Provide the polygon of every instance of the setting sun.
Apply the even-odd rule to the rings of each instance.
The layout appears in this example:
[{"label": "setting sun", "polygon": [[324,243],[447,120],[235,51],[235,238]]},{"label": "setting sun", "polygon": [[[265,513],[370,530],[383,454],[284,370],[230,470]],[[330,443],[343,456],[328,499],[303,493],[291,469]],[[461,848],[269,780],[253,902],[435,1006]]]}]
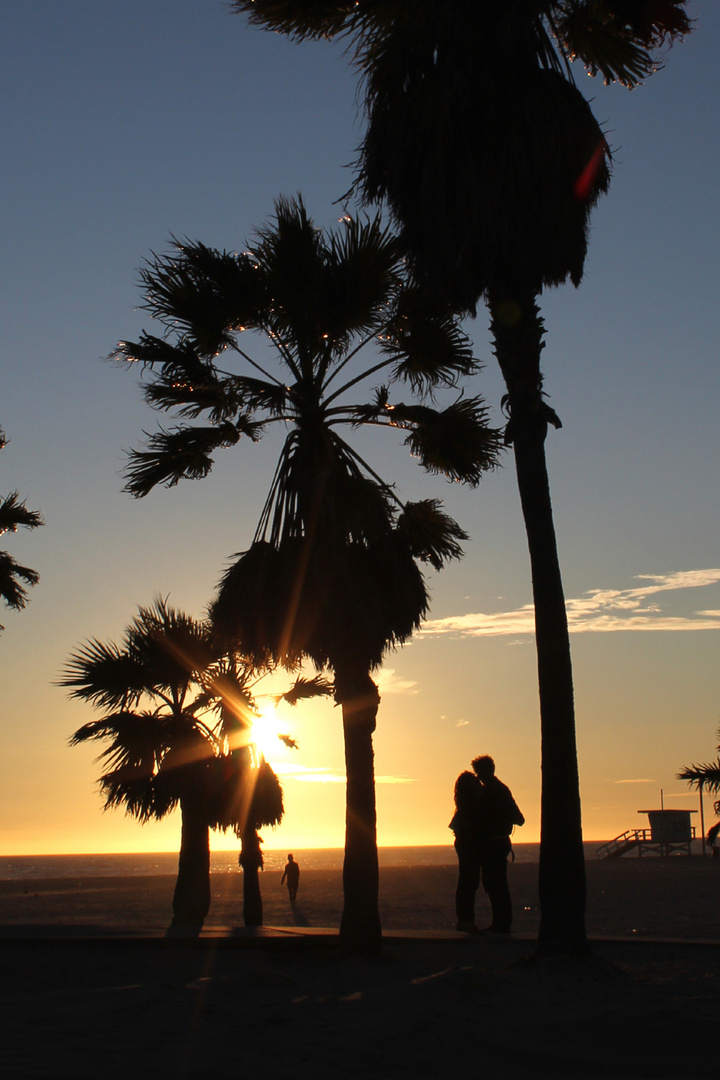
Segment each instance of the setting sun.
[{"label": "setting sun", "polygon": [[288,731],[288,725],[286,720],[279,717],[273,701],[269,701],[259,707],[259,714],[254,718],[250,734],[250,738],[257,748],[258,754],[263,756],[271,765],[280,757],[284,757],[285,747],[293,747],[294,741]]}]

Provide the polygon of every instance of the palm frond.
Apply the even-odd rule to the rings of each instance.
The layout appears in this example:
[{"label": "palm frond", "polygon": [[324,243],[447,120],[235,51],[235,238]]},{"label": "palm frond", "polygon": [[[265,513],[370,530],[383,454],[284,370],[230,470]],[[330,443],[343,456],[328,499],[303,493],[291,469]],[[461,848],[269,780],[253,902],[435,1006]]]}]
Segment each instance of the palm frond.
[{"label": "palm frond", "polygon": [[41,514],[27,509],[25,501],[20,501],[19,493],[15,491],[0,500],[0,535],[7,532],[16,532],[18,527],[33,529],[43,525],[44,521]]},{"label": "palm frond", "polygon": [[139,272],[145,300],[143,306],[152,316],[183,336],[201,356],[212,358],[233,343],[233,332],[248,326],[256,326],[265,301],[265,286],[263,276],[257,272],[257,264],[246,253],[239,255],[210,248],[199,242],[173,240],[174,253],[167,256],[154,255]]},{"label": "palm frond", "polygon": [[[289,690],[273,696],[276,705],[283,701],[294,706],[300,701],[320,697],[332,696],[334,689],[333,683],[323,676],[319,675],[310,678],[301,676],[296,679]],[[281,736],[284,740],[286,737]]]},{"label": "palm frond", "polygon": [[428,472],[445,475],[449,480],[478,485],[484,472],[497,468],[503,444],[502,433],[488,425],[488,410],[480,398],[461,398],[444,409],[436,409],[426,405],[391,404],[387,388],[380,388],[373,404],[354,410],[359,422],[375,419],[380,419],[409,432],[404,442]]},{"label": "palm frond", "polygon": [[661,66],[654,52],[665,44],[680,40],[692,30],[692,21],[685,10],[688,0],[652,0],[648,3],[622,3],[617,0],[560,0],[553,5],[558,10],[554,25],[561,48],[570,59],[580,59],[591,75],[601,74],[606,84],[617,82],[629,88],[636,87]]},{"label": "palm frond", "polygon": [[265,410],[275,416],[282,416],[287,412],[290,395],[287,387],[279,383],[247,376],[234,376],[232,380],[232,388],[243,408],[250,413],[258,409]]},{"label": "palm frond", "polygon": [[108,359],[119,363],[140,364],[144,367],[162,368],[166,376],[175,376],[180,381],[196,382],[204,383],[214,372],[212,361],[200,355],[195,344],[186,337],[180,336],[176,342],[161,338],[143,331],[138,342],[120,341]]},{"label": "palm frond", "polygon": [[357,7],[356,3],[349,2],[339,3],[332,0],[303,0],[302,4],[294,0],[232,0],[231,6],[235,13],[248,15],[250,23],[267,29],[286,34],[297,41],[330,37],[342,32],[346,27],[348,19]]},{"label": "palm frond", "polygon": [[381,330],[387,320],[388,302],[401,287],[403,266],[401,249],[397,239],[382,223],[379,216],[372,219],[344,216],[339,228],[328,235],[326,252],[327,272],[324,285],[325,331],[336,355],[341,356],[353,338]]},{"label": "palm frond", "polygon": [[[156,597],[152,605],[138,608],[138,613],[126,631],[126,646],[128,655],[136,661],[143,673],[145,693],[173,692],[176,698],[192,681],[201,684],[204,673],[216,662],[219,645],[210,635],[208,624],[173,607],[163,597]],[[185,709],[193,717],[196,709]]]},{"label": "palm frond", "polygon": [[135,657],[129,655],[126,647],[122,648],[111,642],[105,643],[92,639],[70,656],[58,685],[70,688],[70,697],[87,701],[96,707],[114,709],[120,706],[138,703],[144,690],[146,681],[142,666]]},{"label": "palm frond", "polygon": [[473,356],[471,341],[462,330],[456,315],[426,290],[415,285],[401,291],[394,315],[380,339],[380,346],[383,352],[395,360],[394,378],[408,382],[415,392],[424,394],[441,385],[448,386],[456,385],[459,379],[474,374],[479,368]]},{"label": "palm frond", "polygon": [[685,781],[698,788],[702,787],[712,793],[720,793],[720,758],[715,762],[700,764],[694,764],[685,768],[677,774],[677,779]]},{"label": "palm frond", "polygon": [[407,544],[413,557],[430,563],[438,572],[448,560],[463,557],[461,542],[470,539],[455,521],[440,509],[441,503],[437,500],[423,500],[418,502],[406,504],[403,512],[399,517],[397,523],[397,531]]},{"label": "palm frond", "polygon": [[71,747],[85,742],[102,740],[109,741],[109,745],[102,751],[97,760],[106,762],[110,769],[116,771],[125,767],[142,770],[148,778],[154,775],[161,760],[168,741],[169,727],[168,718],[156,710],[146,710],[139,712],[122,709],[85,724],[74,732],[69,741]]},{"label": "palm frond", "polygon": [[329,340],[327,325],[330,316],[327,285],[327,265],[328,255],[325,237],[310,218],[301,197],[280,198],[275,201],[274,217],[258,230],[252,246],[252,255],[267,283],[268,296],[273,298],[264,311],[264,326],[299,380],[310,382],[313,374],[311,364],[326,347]]},{"label": "palm frond", "polygon": [[230,380],[207,380],[202,384],[179,381],[176,377],[163,373],[143,387],[143,396],[150,407],[159,411],[173,412],[179,417],[185,419],[197,419],[205,413],[212,424],[218,424],[231,419],[236,415],[241,404]]},{"label": "palm frond", "polygon": [[20,582],[33,587],[39,580],[39,574],[34,570],[19,563],[6,552],[0,550],[0,595],[9,608],[20,610],[26,606],[28,598],[27,590]]},{"label": "palm frond", "polygon": [[219,448],[235,445],[244,433],[253,441],[259,440],[262,425],[251,421],[249,417],[242,417],[234,423],[226,421],[216,426],[204,427],[181,426],[169,431],[161,429],[148,437],[147,450],[131,450],[128,455],[129,461],[125,471],[128,480],[124,489],[137,498],[144,497],[156,486],[174,487],[182,478],[197,479],[204,478],[211,470],[214,463],[212,455]]}]

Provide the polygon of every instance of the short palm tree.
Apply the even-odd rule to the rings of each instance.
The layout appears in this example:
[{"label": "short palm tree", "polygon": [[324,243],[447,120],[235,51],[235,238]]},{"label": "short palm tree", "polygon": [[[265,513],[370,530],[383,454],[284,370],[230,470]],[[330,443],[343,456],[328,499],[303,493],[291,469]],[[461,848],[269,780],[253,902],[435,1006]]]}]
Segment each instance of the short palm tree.
[{"label": "short palm tree", "polygon": [[[251,251],[235,254],[211,250],[198,243],[177,244],[175,255],[156,259],[141,272],[147,309],[165,324],[165,334],[120,344],[117,357],[153,368],[144,392],[150,405],[205,424],[186,424],[152,435],[148,448],[131,454],[127,488],[139,497],[158,485],[207,474],[217,448],[257,439],[267,426],[281,424],[286,434],[270,490],[252,545],[227,571],[212,609],[213,621],[259,663],[279,662],[291,668],[305,659],[333,672],[335,700],[342,706],[347,768],[347,803],[342,940],[348,950],[375,952],[380,948],[375,803],[372,736],[379,699],[372,675],[388,649],[407,640],[425,615],[429,598],[418,562],[439,569],[446,559],[460,556],[463,533],[433,499],[406,505],[341,433],[343,427],[399,428],[426,468],[474,483],[497,462],[499,435],[487,426],[483,403],[459,395],[444,408],[396,400],[389,386],[402,380],[418,393],[450,385],[475,368],[469,343],[445,308],[409,280],[398,245],[378,221],[344,220],[337,231],[323,233],[312,224],[300,199],[277,201],[274,222],[260,231]],[[272,351],[250,354],[244,331],[264,337]],[[357,402],[362,382],[385,381]]]},{"label": "short palm tree", "polygon": [[609,152],[601,129],[572,78],[569,61],[578,57],[591,72],[632,87],[656,69],[653,47],[690,30],[684,0],[458,0],[356,0],[235,0],[233,7],[255,23],[297,39],[345,36],[363,81],[367,122],[357,167],[357,190],[365,201],[385,200],[417,276],[457,310],[474,313],[481,297],[488,303],[496,354],[506,386],[506,444],[512,444],[531,560],[540,689],[543,781],[540,870],[541,923],[538,952],[585,953],[585,880],[569,637],[544,451],[548,425],[561,426],[545,399],[540,361],[545,331],[536,299],[544,288],[582,279],[589,211],[609,183]]},{"label": "short palm tree", "polygon": [[[97,740],[109,743],[100,756],[107,770],[99,777],[106,809],[121,806],[141,822],[161,818],[179,805],[181,813],[181,843],[178,874],[174,895],[172,930],[200,930],[210,906],[209,859],[209,830],[233,828],[247,846],[252,848],[258,827],[278,824],[284,811],[281,786],[269,764],[254,757],[248,739],[254,711],[251,689],[255,672],[239,655],[223,653],[207,622],[199,621],[158,600],[149,608],[141,608],[118,645],[91,640],[71,656],[60,684],[70,688],[72,697],[89,702],[102,713],[101,717],[80,727],[71,738],[71,745]],[[246,919],[254,925],[262,919],[256,870],[245,883]]]},{"label": "short palm tree", "polygon": [[[19,563],[6,551],[0,551],[0,597],[10,609],[20,610],[25,607],[28,599],[27,588],[36,584],[39,578],[38,572]],[[17,531],[18,527],[33,529],[43,525],[42,517],[38,512],[27,509],[25,502],[21,502],[18,492],[13,492],[0,500],[0,535]],[[7,441],[2,429],[0,429],[0,450],[4,448]],[[4,629],[0,625],[0,632]]]},{"label": "short palm tree", "polygon": [[[690,765],[677,774],[677,779],[683,780],[699,789],[703,788],[712,794],[720,794],[720,757],[714,762]],[[714,805],[715,813],[720,817],[720,799]],[[717,748],[720,755],[720,743]],[[720,729],[717,734],[720,739]]]}]

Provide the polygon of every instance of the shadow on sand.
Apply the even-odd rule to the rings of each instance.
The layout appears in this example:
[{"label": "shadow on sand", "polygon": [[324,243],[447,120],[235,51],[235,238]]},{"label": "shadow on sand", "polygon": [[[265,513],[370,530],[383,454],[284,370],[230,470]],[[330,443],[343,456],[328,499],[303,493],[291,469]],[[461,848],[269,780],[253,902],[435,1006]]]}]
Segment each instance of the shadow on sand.
[{"label": "shadow on sand", "polygon": [[293,925],[301,927],[308,927],[311,925],[308,919],[300,908],[295,904],[292,909],[293,917]]}]

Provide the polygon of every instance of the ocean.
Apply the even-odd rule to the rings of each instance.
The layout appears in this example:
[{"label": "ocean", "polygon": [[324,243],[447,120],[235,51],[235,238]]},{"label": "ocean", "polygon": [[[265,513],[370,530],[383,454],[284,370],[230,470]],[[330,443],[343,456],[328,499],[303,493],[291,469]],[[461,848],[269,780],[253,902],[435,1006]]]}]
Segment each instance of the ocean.
[{"label": "ocean", "polygon": [[[152,853],[96,854],[37,856],[0,856],[0,880],[174,875],[177,871],[178,854],[170,852]],[[433,866],[454,865],[456,860],[454,849],[450,844],[437,846],[379,847],[379,866]],[[304,869],[341,870],[344,849],[338,848],[319,849],[294,849],[293,854]],[[238,849],[211,852],[211,872],[218,874],[238,872]],[[518,843],[513,845],[516,862],[538,862],[540,844],[536,843]],[[285,864],[287,853],[284,848],[264,851],[265,870],[281,870]],[[584,843],[586,859],[594,859],[602,840]]]}]

